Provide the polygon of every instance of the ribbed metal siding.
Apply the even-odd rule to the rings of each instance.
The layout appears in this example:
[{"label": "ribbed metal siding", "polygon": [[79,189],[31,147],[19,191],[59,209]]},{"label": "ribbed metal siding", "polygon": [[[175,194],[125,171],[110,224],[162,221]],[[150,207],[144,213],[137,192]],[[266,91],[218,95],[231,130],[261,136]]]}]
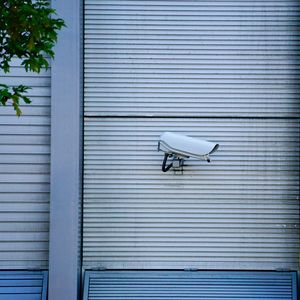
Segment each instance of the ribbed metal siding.
[{"label": "ribbed metal siding", "polygon": [[39,75],[27,73],[16,63],[10,74],[1,75],[1,83],[14,85],[25,84],[33,87],[28,94],[32,100],[32,104],[22,107],[23,114],[20,118],[16,117],[11,107],[0,107],[0,210],[0,268],[4,269],[13,268],[39,268],[47,266],[48,254],[48,224],[49,202],[50,126],[50,72],[43,72]]},{"label": "ribbed metal siding", "polygon": [[47,300],[48,273],[46,271],[38,272],[40,271],[32,272],[25,272],[22,271],[18,272],[0,272],[0,300]]},{"label": "ribbed metal siding", "polygon": [[[256,269],[297,268],[299,225],[298,207],[299,193],[299,88],[295,85],[299,79],[298,61],[299,57],[297,28],[300,4],[294,1],[220,1],[214,2],[188,1],[100,1],[87,0],[85,6],[85,127],[84,216],[84,267],[131,268],[161,268]],[[183,174],[161,173],[162,154],[156,152],[158,136],[165,130],[180,132],[220,143],[220,150],[213,156],[211,165],[191,159],[187,161]]]},{"label": "ribbed metal siding", "polygon": [[224,299],[245,300],[243,299],[293,300],[297,300],[296,289],[296,273],[282,273],[266,272],[264,273],[252,272],[243,273],[239,272],[175,272],[111,272],[87,272],[85,276],[85,283],[84,300],[116,299],[145,300],[165,300],[206,299],[217,300]]},{"label": "ribbed metal siding", "polygon": [[111,0],[107,1],[87,0],[85,6],[85,109],[87,115],[115,115],[194,116],[282,116],[299,116],[299,32],[300,2],[287,0],[276,1],[137,1]]},{"label": "ribbed metal siding", "polygon": [[[84,266],[102,266],[110,268],[162,268],[171,269],[191,267],[203,268],[268,269],[283,267],[297,268],[298,251],[298,195],[299,187],[298,173],[299,161],[298,134],[299,127],[297,120],[241,120],[197,119],[172,119],[163,120],[159,118],[134,120],[122,119],[95,120],[87,118],[85,125],[85,193],[84,216]],[[211,164],[193,159],[187,159],[183,174],[161,173],[162,154],[156,151],[159,132],[170,130],[220,142],[221,148],[213,155]]]}]

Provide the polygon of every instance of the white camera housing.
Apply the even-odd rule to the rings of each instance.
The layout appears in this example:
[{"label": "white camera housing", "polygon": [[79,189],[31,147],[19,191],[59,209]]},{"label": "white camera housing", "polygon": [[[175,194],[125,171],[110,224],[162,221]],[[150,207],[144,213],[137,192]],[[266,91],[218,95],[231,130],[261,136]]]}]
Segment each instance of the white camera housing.
[{"label": "white camera housing", "polygon": [[215,152],[218,148],[219,144],[214,143],[201,139],[195,138],[180,134],[169,132],[164,132],[160,137],[158,143],[158,150],[165,152],[165,157],[162,170],[165,172],[170,169],[171,165],[166,168],[165,166],[167,158],[173,156],[178,159],[182,160],[186,158],[192,157],[210,162],[209,155]]}]

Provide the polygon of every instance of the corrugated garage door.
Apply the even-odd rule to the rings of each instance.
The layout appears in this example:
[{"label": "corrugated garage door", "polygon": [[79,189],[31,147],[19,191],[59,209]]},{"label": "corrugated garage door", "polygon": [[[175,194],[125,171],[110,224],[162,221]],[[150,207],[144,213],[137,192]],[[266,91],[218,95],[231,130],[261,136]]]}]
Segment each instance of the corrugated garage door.
[{"label": "corrugated garage door", "polygon": [[[300,5],[298,1],[144,1],[114,0],[106,1],[86,0],[85,5],[85,134],[83,263],[85,268],[98,267],[125,269],[179,269],[188,268],[211,269],[260,269],[297,268],[299,223],[298,207],[299,195],[299,23]],[[183,174],[161,172],[162,153],[156,153],[158,137],[163,131],[174,131],[220,143],[220,149],[213,155],[211,164],[191,159],[187,160]]]},{"label": "corrugated garage door", "polygon": [[32,86],[28,94],[32,101],[31,105],[22,107],[23,115],[18,118],[11,107],[0,107],[0,211],[0,268],[4,269],[27,268],[42,268],[47,267],[48,255],[48,224],[49,202],[49,179],[50,147],[50,72],[43,72],[39,75],[27,73],[16,63],[10,74],[2,75],[0,82],[12,85],[22,84]]}]

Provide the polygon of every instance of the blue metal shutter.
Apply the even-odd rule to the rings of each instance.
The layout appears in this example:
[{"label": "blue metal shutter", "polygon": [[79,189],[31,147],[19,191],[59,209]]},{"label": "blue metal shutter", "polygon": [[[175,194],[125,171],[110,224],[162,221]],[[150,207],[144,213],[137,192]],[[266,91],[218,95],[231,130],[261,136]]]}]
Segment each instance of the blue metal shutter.
[{"label": "blue metal shutter", "polygon": [[115,300],[119,299],[126,300],[188,300],[196,299],[215,300],[246,300],[244,299],[259,300],[265,299],[297,300],[296,289],[296,272],[201,272],[196,272],[174,271],[170,272],[160,271],[104,271],[102,272],[86,272],[84,290],[84,300]]},{"label": "blue metal shutter", "polygon": [[44,271],[34,271],[30,272],[28,271],[8,272],[0,272],[0,300],[46,300],[47,294],[48,272]]}]

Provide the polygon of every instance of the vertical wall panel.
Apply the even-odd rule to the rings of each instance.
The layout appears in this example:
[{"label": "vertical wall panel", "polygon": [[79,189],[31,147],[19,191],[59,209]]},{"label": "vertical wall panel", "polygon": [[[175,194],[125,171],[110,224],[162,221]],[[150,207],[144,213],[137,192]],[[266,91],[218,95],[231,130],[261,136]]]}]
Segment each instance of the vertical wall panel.
[{"label": "vertical wall panel", "polygon": [[[296,1],[169,1],[157,0],[149,1],[119,0],[106,1],[86,0],[85,5],[85,119],[84,196],[84,266],[124,269],[179,269],[188,268],[211,269],[246,269],[269,270],[281,268],[297,269],[299,246],[299,123],[299,26],[300,3]],[[187,160],[183,173],[171,171],[165,174],[161,172],[162,153],[155,152],[159,135],[165,131],[174,131],[220,143],[220,149],[213,155],[211,164],[191,159]]]},{"label": "vertical wall panel", "polygon": [[28,94],[32,101],[30,105],[22,105],[23,116],[18,118],[11,107],[0,107],[0,237],[0,268],[5,269],[43,268],[47,267],[48,255],[48,224],[49,202],[50,130],[50,71],[37,74],[27,73],[15,62],[9,74],[1,74],[1,83],[12,85],[24,84],[32,87]]}]

